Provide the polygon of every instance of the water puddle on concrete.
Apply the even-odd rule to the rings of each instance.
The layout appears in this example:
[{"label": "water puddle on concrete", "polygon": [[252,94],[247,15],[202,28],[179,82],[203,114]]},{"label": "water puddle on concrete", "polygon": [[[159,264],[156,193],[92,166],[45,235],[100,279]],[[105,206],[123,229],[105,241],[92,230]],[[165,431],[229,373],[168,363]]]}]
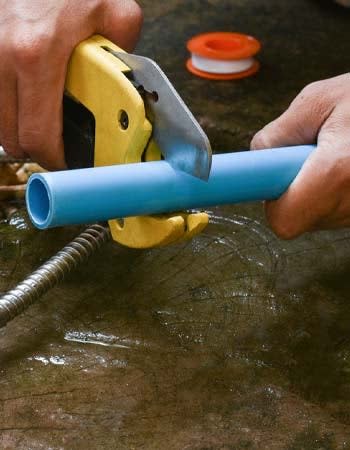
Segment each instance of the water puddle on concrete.
[{"label": "water puddle on concrete", "polygon": [[[265,226],[259,205],[215,209],[211,213],[211,225],[193,241],[161,249],[138,251],[126,249],[112,243],[63,283],[0,332],[0,448],[105,449],[153,448],[198,449],[348,449],[350,440],[350,302],[350,232],[318,233],[287,243],[278,240]],[[0,264],[0,289],[4,292],[78,234],[77,228],[39,232],[28,227],[22,214],[14,224],[1,225]]]}]

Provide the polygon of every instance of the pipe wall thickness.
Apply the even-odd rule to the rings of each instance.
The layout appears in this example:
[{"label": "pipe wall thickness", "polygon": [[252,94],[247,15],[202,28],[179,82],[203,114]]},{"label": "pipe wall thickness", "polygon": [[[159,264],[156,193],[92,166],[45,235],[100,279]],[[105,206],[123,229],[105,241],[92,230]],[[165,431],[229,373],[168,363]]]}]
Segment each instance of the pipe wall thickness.
[{"label": "pipe wall thickness", "polygon": [[42,229],[73,224],[91,223],[116,218],[163,213],[225,204],[276,199],[285,191],[296,176],[307,158],[314,149],[313,145],[255,151],[250,151],[213,155],[210,179],[206,182],[174,169],[165,161],[150,162],[66,171],[35,174],[29,180],[26,197],[27,207],[31,219],[35,226]]}]

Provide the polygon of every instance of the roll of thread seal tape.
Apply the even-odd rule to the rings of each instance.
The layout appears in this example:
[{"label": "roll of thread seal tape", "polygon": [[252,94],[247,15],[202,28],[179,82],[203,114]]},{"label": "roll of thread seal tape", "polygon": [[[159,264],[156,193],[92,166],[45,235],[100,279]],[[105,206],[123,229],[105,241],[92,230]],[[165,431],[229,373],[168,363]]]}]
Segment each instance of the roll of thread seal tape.
[{"label": "roll of thread seal tape", "polygon": [[238,33],[222,32],[215,32],[198,35],[187,42],[187,47],[191,54],[191,58],[187,62],[187,67],[190,72],[203,78],[215,80],[227,80],[244,78],[255,74],[260,68],[259,62],[253,58],[261,50],[261,45],[259,41],[251,36]]}]

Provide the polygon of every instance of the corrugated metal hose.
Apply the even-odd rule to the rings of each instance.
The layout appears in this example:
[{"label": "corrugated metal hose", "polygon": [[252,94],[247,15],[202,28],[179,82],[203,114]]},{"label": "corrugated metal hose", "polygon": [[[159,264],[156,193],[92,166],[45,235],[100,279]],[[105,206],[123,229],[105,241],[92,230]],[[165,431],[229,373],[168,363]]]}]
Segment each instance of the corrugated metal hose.
[{"label": "corrugated metal hose", "polygon": [[98,224],[89,227],[54,256],[36,270],[29,276],[15,287],[0,298],[0,328],[3,327],[10,321],[20,314],[50,289],[63,280],[65,276],[89,258],[94,253],[106,242],[110,239],[110,232],[108,228]]}]

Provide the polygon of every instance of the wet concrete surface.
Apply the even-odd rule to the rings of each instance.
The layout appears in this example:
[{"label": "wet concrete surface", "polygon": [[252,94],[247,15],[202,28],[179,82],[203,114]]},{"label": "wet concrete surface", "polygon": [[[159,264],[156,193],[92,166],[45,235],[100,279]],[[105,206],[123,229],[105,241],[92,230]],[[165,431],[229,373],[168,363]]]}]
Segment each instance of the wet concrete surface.
[{"label": "wet concrete surface", "polygon": [[[278,240],[266,226],[260,204],[212,208],[210,227],[193,241],[157,250],[135,251],[111,243],[67,280],[0,332],[0,449],[254,449],[319,450],[350,449],[350,230],[307,234],[291,243]],[[160,63],[208,132],[215,150],[223,151],[246,148],[253,133],[283,110],[298,91],[308,82],[348,71],[350,66],[349,13],[327,1],[227,0],[175,0],[164,2],[147,0],[142,2],[146,13],[145,30],[137,51],[155,59]],[[184,69],[186,39],[199,32],[221,29],[251,33],[262,40],[265,49],[261,54],[262,70],[256,77],[238,82],[211,83],[191,76]],[[0,291],[5,292],[79,233],[77,227],[37,233],[28,225],[22,212],[0,224]]]}]

